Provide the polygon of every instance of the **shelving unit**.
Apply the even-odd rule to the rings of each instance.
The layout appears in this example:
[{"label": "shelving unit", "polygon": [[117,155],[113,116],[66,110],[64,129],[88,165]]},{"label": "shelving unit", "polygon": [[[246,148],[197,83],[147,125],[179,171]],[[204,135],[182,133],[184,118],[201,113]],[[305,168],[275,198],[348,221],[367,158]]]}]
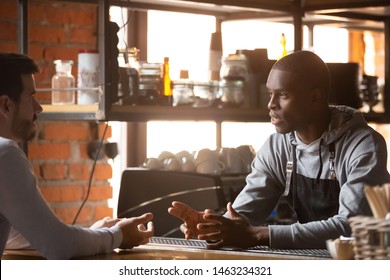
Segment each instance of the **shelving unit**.
[{"label": "shelving unit", "polygon": [[[106,52],[109,43],[108,39],[109,29],[108,25],[109,9],[110,5],[127,7],[137,10],[145,10],[152,9],[170,11],[187,12],[214,15],[221,21],[228,20],[250,18],[259,18],[277,22],[293,23],[295,32],[295,50],[300,50],[302,46],[302,31],[303,25],[312,25],[323,24],[349,28],[383,31],[385,35],[385,74],[384,104],[385,114],[366,114],[367,120],[383,123],[390,123],[390,4],[388,0],[285,0],[207,0],[193,1],[183,0],[179,1],[169,0],[134,0],[130,1],[120,0],[63,0],[70,2],[79,2],[98,5],[98,37],[99,61],[101,69],[99,79],[103,95],[101,102],[95,107],[83,107],[78,105],[65,107],[46,105],[44,113],[39,118],[58,120],[110,120],[143,122],[150,120],[214,120],[218,122],[225,121],[269,121],[267,109],[257,108],[235,108],[229,109],[207,108],[191,108],[148,106],[119,106],[111,101],[110,95],[114,86],[109,79],[109,68],[110,62]],[[25,53],[27,49],[27,6],[28,0],[19,0],[19,21],[18,34],[20,51]]]}]

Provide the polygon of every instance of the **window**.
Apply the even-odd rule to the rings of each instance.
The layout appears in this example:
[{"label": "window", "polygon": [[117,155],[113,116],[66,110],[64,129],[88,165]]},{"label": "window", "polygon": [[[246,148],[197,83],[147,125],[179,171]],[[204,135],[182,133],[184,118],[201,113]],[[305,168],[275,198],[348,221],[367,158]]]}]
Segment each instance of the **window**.
[{"label": "window", "polygon": [[[173,79],[177,79],[181,69],[188,69],[192,80],[207,81],[208,65],[208,56],[211,33],[216,30],[215,20],[213,16],[196,15],[170,12],[148,11],[148,60],[152,62],[162,62],[164,56],[170,56],[170,67]],[[225,56],[239,49],[267,48],[269,59],[276,59],[280,57],[281,51],[280,39],[283,32],[285,34],[287,50],[291,52],[294,47],[294,32],[292,24],[272,23],[259,20],[239,20],[239,21],[222,22],[223,46],[223,55]],[[203,148],[216,148],[216,125],[209,122],[147,122],[147,155],[155,157],[162,151],[167,150],[172,152],[183,149],[193,151]],[[222,146],[229,147],[236,147],[240,145],[252,145],[255,150],[259,149],[267,136],[274,132],[273,126],[268,123],[245,123],[223,122],[222,127]],[[348,62],[348,35],[345,29],[317,26],[314,29],[315,34],[321,34],[321,36],[314,36],[314,44],[313,48],[325,61],[340,62]],[[308,49],[308,29],[304,27],[304,48]],[[336,40],[337,40],[337,52],[331,47],[336,45],[328,43]],[[163,140],[161,135],[166,135]]]},{"label": "window", "polygon": [[[162,62],[165,56],[170,57],[170,67],[172,79],[178,79],[180,70],[188,70],[190,79],[197,81],[208,81],[208,59],[211,33],[216,31],[216,19],[212,16],[156,11],[148,11],[148,51],[147,56],[149,62]],[[204,148],[216,149],[217,124],[213,122],[194,122],[155,121],[147,123],[147,157],[156,157],[163,151],[178,152],[182,150],[195,151]],[[222,23],[223,45],[223,55],[225,56],[239,49],[267,48],[269,59],[278,59],[281,53],[280,39],[283,32],[285,34],[287,51],[291,52],[294,47],[294,30],[291,24],[272,23],[259,20],[241,20]],[[348,62],[348,32],[343,29],[319,26],[315,26],[313,47],[308,45],[308,29],[304,27],[304,39],[303,48],[313,50],[328,62]],[[223,147],[236,147],[242,145],[251,145],[257,151],[269,135],[274,132],[274,127],[269,123],[253,123],[223,122],[221,126],[221,141]],[[114,181],[114,197],[111,204],[115,210],[117,200],[116,195],[119,189],[120,178],[126,159],[116,158],[113,177]],[[111,16],[121,28],[121,32],[125,32],[127,19],[124,12],[119,9],[111,12]],[[113,131],[113,138],[123,142],[123,137],[116,135],[122,133],[124,124],[115,123],[116,127]],[[125,155],[125,146],[120,146],[120,154]],[[339,42],[335,51],[336,44],[328,44],[335,41]],[[122,49],[127,43],[120,43]],[[125,39],[124,33],[118,37]]]},{"label": "window", "polygon": [[147,55],[149,62],[158,62],[162,63],[164,57],[170,57],[170,74],[172,79],[178,79],[180,70],[189,70],[189,78],[193,80],[202,81],[207,80],[208,58],[211,33],[215,32],[215,17],[211,16],[180,13],[154,11],[152,10],[148,12],[148,53]]},{"label": "window", "polygon": [[173,153],[177,153],[183,150],[194,152],[203,148],[216,149],[216,124],[213,122],[174,122],[155,121],[151,122],[148,122],[147,131],[147,157],[157,157],[163,151],[169,151]]}]

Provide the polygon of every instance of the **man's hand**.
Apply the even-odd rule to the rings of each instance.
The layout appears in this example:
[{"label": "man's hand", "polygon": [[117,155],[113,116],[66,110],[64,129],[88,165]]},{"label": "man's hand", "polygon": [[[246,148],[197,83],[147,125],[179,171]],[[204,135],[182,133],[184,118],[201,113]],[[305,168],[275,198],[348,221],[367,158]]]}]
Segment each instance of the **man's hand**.
[{"label": "man's hand", "polygon": [[185,223],[180,227],[181,231],[185,234],[185,238],[188,239],[196,237],[200,234],[208,233],[206,231],[200,230],[196,227],[199,223],[207,222],[203,217],[206,213],[210,214],[214,213],[210,210],[205,210],[205,212],[199,212],[195,210],[189,206],[181,202],[175,201],[172,203],[172,207],[168,208],[168,213],[180,219]]},{"label": "man's hand", "polygon": [[233,209],[231,203],[227,203],[227,209],[231,219],[226,218],[223,216],[211,213],[205,213],[203,218],[206,222],[201,223],[196,227],[200,230],[208,233],[199,235],[198,238],[204,240],[217,240],[212,243],[207,244],[209,249],[217,249],[224,246],[235,247],[244,249],[256,245],[269,245],[269,234],[268,227],[256,227],[251,225],[240,215]]},{"label": "man's hand", "polygon": [[[154,235],[154,227],[151,221],[153,218],[153,213],[147,213],[140,216],[136,217],[120,219],[120,221],[116,223],[122,230],[123,238],[120,248],[132,248],[139,245],[145,244],[149,242],[149,238]],[[147,227],[144,225],[147,224]]]},{"label": "man's hand", "polygon": [[116,223],[121,220],[118,218],[114,219],[110,217],[106,217],[96,222],[91,226],[90,225],[90,229],[93,229],[106,228],[110,227],[116,224]]}]

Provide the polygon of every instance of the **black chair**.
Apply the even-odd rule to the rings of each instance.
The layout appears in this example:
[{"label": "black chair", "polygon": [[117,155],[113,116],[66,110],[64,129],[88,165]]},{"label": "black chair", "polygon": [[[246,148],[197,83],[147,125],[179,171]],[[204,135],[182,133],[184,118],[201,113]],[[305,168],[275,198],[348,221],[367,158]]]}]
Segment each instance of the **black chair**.
[{"label": "black chair", "polygon": [[226,203],[221,186],[221,181],[219,177],[210,175],[203,174],[158,170],[151,170],[139,168],[129,168],[124,170],[122,175],[117,214],[118,218],[125,217],[131,217],[138,216],[146,212],[152,212],[154,216],[155,236],[174,237],[183,237],[183,233],[181,233],[179,228],[182,221],[170,215],[167,211],[173,201],[177,200],[188,204],[193,208],[200,211],[207,209],[212,209],[218,212],[223,212]]}]

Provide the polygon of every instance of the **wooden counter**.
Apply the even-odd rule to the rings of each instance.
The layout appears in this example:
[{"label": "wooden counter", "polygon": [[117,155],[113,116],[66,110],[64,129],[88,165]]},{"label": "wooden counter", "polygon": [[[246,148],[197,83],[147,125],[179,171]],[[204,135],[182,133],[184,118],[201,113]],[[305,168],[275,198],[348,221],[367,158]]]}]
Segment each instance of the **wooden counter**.
[{"label": "wooden counter", "polygon": [[[317,250],[321,254],[315,253],[312,254],[313,250],[254,250],[230,250],[226,249],[222,250],[209,250],[205,248],[201,241],[193,241],[186,246],[186,240],[170,238],[152,238],[151,243],[134,248],[130,250],[125,250],[117,249],[110,253],[91,256],[78,259],[101,260],[250,260],[255,260],[259,259],[264,260],[282,260],[325,259],[330,259],[325,250]],[[5,260],[32,259],[43,259],[36,251],[30,250],[5,250],[2,259]],[[179,241],[183,244],[167,244],[167,240],[171,243],[171,241]]]}]

